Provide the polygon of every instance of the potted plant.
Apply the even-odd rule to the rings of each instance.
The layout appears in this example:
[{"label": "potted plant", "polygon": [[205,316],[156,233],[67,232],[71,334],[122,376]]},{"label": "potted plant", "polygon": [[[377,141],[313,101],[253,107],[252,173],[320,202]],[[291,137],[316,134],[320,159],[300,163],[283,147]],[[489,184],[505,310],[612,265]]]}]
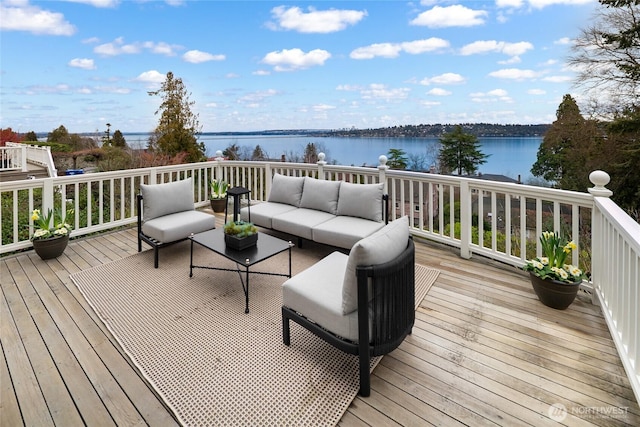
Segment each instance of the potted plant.
[{"label": "potted plant", "polygon": [[231,248],[237,250],[242,250],[255,245],[257,243],[258,235],[258,231],[256,227],[253,223],[247,222],[241,220],[239,221],[230,221],[224,225],[224,236],[226,245]]},{"label": "potted plant", "polygon": [[547,306],[557,309],[566,309],[575,299],[584,275],[581,269],[565,262],[567,258],[576,247],[575,243],[560,236],[558,232],[544,231],[540,238],[543,256],[528,261],[523,269],[529,272],[532,285],[540,301]]},{"label": "potted plant", "polygon": [[209,184],[210,184],[210,201],[212,210],[219,213],[224,212],[227,200],[227,192],[229,188],[229,184],[225,180],[219,179],[212,179]]},{"label": "potted plant", "polygon": [[[35,209],[32,213],[31,219],[34,221],[35,230],[31,238],[34,249],[41,259],[45,260],[57,257],[63,253],[68,243],[69,237],[72,227],[66,220],[66,214],[63,218],[61,211],[57,209],[53,211],[49,209],[46,215],[42,214],[39,209]],[[74,211],[68,211],[69,214]]]}]

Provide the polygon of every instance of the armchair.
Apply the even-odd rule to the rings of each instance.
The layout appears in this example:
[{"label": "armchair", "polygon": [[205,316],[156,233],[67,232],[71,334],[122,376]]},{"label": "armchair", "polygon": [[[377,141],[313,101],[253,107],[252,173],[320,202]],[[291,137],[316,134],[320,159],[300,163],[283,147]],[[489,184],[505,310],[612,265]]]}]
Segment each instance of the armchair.
[{"label": "armchair", "polygon": [[356,243],[348,256],[339,252],[334,252],[312,266],[286,281],[283,286],[283,303],[282,312],[284,345],[290,345],[290,319],[297,323],[340,350],[359,357],[360,396],[370,396],[370,359],[390,352],[399,346],[406,336],[410,334],[415,320],[415,250],[413,240],[409,237],[407,216],[390,223],[372,235]]}]

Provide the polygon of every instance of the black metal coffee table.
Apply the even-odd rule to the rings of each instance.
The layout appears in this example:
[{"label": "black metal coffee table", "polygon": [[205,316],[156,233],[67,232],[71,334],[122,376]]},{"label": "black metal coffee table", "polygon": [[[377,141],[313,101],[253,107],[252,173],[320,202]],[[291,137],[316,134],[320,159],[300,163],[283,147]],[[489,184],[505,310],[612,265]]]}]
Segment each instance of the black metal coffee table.
[{"label": "black metal coffee table", "polygon": [[[198,268],[227,271],[234,271],[238,272],[245,296],[246,305],[245,308],[245,313],[249,313],[249,278],[250,274],[256,274],[291,277],[291,250],[293,244],[264,233],[260,233],[256,245],[252,247],[239,251],[227,247],[224,240],[223,228],[219,228],[200,233],[190,236],[191,243],[190,266],[189,278],[193,276],[193,269]],[[236,263],[236,269],[232,269],[207,266],[199,266],[193,264],[193,246],[194,242]],[[288,274],[259,271],[250,271],[250,267],[287,250],[288,250],[289,265]],[[244,267],[245,277],[242,276],[242,269]]]}]

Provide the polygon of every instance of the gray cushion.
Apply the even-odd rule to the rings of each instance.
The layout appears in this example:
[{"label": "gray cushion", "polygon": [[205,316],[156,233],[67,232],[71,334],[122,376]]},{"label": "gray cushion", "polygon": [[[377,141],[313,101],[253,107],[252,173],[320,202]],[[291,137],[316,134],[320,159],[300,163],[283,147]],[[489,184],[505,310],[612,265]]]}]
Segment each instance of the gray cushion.
[{"label": "gray cushion", "polygon": [[195,209],[194,202],[192,178],[182,180],[169,183],[149,185],[141,184],[141,193],[143,197],[143,220],[146,221],[166,215],[179,212]]},{"label": "gray cushion", "polygon": [[283,305],[302,314],[309,319],[328,330],[340,336],[358,342],[358,326],[357,311],[346,315],[342,314],[342,286],[344,273],[348,260],[347,255],[338,252],[334,252],[310,267],[287,280],[283,285]]},{"label": "gray cushion", "polygon": [[337,214],[342,215],[362,218],[379,222],[383,221],[382,203],[383,193],[383,184],[356,184],[344,182],[340,186],[337,210]]},{"label": "gray cushion", "polygon": [[409,235],[409,223],[406,215],[390,223],[370,236],[361,240],[354,245],[350,252],[344,278],[342,294],[342,307],[344,315],[350,313],[357,309],[357,289],[356,266],[364,266],[375,265],[391,261],[400,255],[407,247]]},{"label": "gray cushion", "polygon": [[303,191],[304,177],[291,177],[275,173],[273,177],[270,193],[267,201],[281,203],[299,207]]},{"label": "gray cushion", "polygon": [[195,234],[215,228],[215,216],[201,211],[191,210],[170,214],[147,221],[142,225],[142,232],[146,235],[155,239],[161,242],[171,242],[184,239],[190,236],[191,232]]},{"label": "gray cushion", "polygon": [[[317,210],[301,208],[297,208],[278,215],[272,218],[273,229],[297,236],[301,237],[305,239],[312,240],[312,229],[318,225],[336,217],[328,212]],[[253,211],[252,218],[253,220]]]},{"label": "gray cushion", "polygon": [[240,214],[242,220],[249,221],[249,212],[250,214],[250,221],[258,226],[269,228],[274,228],[272,224],[272,218],[283,213],[297,209],[294,206],[287,204],[271,202],[263,202],[251,206],[249,211],[249,207],[242,208]]},{"label": "gray cushion", "polygon": [[301,208],[314,209],[330,213],[334,215],[337,213],[338,198],[341,181],[329,181],[305,177],[304,188],[300,205]]},{"label": "gray cushion", "polygon": [[347,249],[351,249],[355,243],[384,227],[385,223],[367,220],[350,216],[337,216],[312,228],[312,234],[313,240],[317,242]]}]

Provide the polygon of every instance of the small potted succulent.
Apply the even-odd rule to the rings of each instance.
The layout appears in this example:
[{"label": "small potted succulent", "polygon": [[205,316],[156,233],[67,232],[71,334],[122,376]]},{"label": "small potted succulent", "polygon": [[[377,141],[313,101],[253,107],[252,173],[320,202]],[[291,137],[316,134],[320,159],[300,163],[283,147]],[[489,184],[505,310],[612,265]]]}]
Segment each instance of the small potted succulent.
[{"label": "small potted succulent", "polygon": [[210,201],[212,210],[219,213],[224,212],[227,201],[227,192],[229,188],[229,184],[225,180],[219,179],[212,179],[209,184],[210,190]]},{"label": "small potted succulent", "polygon": [[224,225],[224,233],[226,246],[236,250],[242,250],[255,245],[257,243],[258,235],[258,231],[256,227],[253,223],[240,220],[238,221],[230,221]]}]

